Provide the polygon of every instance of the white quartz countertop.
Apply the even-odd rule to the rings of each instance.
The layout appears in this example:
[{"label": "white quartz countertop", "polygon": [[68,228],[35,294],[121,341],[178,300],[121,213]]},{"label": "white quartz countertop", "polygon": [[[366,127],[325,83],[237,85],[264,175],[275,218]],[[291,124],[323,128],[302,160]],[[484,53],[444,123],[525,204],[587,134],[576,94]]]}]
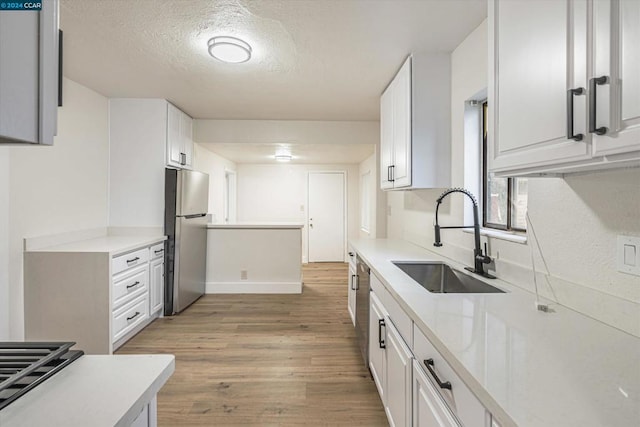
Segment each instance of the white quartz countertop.
[{"label": "white quartz countertop", "polygon": [[146,404],[150,402],[174,371],[175,363],[173,355],[140,355],[92,356],[84,355],[77,360],[0,411],[0,427],[64,426],[69,427],[99,427],[130,426]]},{"label": "white quartz countertop", "polygon": [[49,246],[36,249],[32,249],[26,252],[70,252],[93,253],[107,253],[113,256],[133,250],[144,246],[148,246],[166,240],[166,236],[161,235],[153,236],[126,236],[108,235],[105,236],[82,240],[56,245]]},{"label": "white quartz countertop", "polygon": [[249,222],[244,223],[229,223],[231,224],[223,223],[212,223],[208,224],[208,229],[300,229],[304,227],[304,223],[286,222],[263,222],[259,223]]},{"label": "white quartz countertop", "polygon": [[412,319],[486,408],[507,426],[598,426],[640,426],[640,339],[557,304],[551,304],[553,312],[545,313],[534,309],[535,296],[529,292],[498,279],[485,281],[506,291],[501,294],[431,294],[394,265],[391,261],[442,261],[459,270],[463,265],[405,241],[378,239],[361,239],[349,242]]}]

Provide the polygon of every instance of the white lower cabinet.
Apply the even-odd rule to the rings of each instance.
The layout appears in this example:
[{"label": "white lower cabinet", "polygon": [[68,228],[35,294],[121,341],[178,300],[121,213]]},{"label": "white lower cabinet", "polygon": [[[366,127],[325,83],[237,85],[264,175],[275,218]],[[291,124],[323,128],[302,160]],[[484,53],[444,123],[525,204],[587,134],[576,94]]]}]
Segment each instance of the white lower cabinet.
[{"label": "white lower cabinet", "polygon": [[355,321],[356,299],[356,292],[358,284],[358,278],[355,266],[350,263],[349,265],[348,290],[348,311],[352,321],[355,327]]},{"label": "white lower cabinet", "polygon": [[154,397],[149,404],[145,405],[140,413],[129,427],[157,427],[157,397]]},{"label": "white lower cabinet", "polygon": [[149,317],[148,308],[148,293],[145,293],[118,310],[114,311],[113,316],[112,328],[113,334],[113,342],[117,341],[135,328]]},{"label": "white lower cabinet", "polygon": [[426,427],[491,427],[498,426],[497,421],[493,420],[485,408],[418,327],[377,277],[371,274],[371,282],[369,321],[369,367],[383,404],[390,426],[395,427],[407,426]]},{"label": "white lower cabinet", "polygon": [[149,268],[147,264],[145,264],[136,268],[131,271],[114,276],[113,281],[112,289],[113,309],[116,310],[125,303],[143,294],[148,290],[149,274]]},{"label": "white lower cabinet", "polygon": [[110,354],[141,330],[155,317],[162,306],[164,244],[161,238],[150,240],[144,237],[137,238],[127,237],[123,245],[123,236],[103,236],[92,239],[79,241],[37,250],[29,250],[24,252],[25,272],[24,296],[25,300],[25,339],[31,341],[72,341],[87,354]]},{"label": "white lower cabinet", "polygon": [[374,292],[370,292],[370,299],[369,322],[369,367],[383,404],[385,403],[386,397],[384,382],[386,375],[385,371],[386,367],[385,334],[385,316],[382,305]]},{"label": "white lower cabinet", "polygon": [[386,394],[385,411],[391,427],[401,427],[410,425],[412,417],[411,411],[412,379],[412,364],[413,356],[400,334],[388,317],[385,321],[386,339],[385,337],[386,353],[386,375],[385,382]]},{"label": "white lower cabinet", "polygon": [[382,400],[390,426],[395,427],[411,425],[411,367],[412,353],[390,319],[384,307],[373,291],[370,296],[370,335],[369,340],[370,346],[369,357],[370,369]]},{"label": "white lower cabinet", "polygon": [[165,281],[164,266],[164,243],[161,243],[150,248],[150,256],[151,260],[150,265],[150,275],[149,298],[149,312],[151,316],[162,309],[164,300],[164,285]]},{"label": "white lower cabinet", "polygon": [[414,360],[413,365],[413,426],[418,427],[458,427],[460,425],[435,388],[420,365],[420,361]]},{"label": "white lower cabinet", "polygon": [[[414,342],[413,353],[420,366],[429,377],[432,383],[437,389],[439,395],[463,426],[468,427],[486,427],[486,411],[484,407],[428,339],[416,325],[414,325]],[[442,386],[437,383],[448,383],[448,388]]]}]

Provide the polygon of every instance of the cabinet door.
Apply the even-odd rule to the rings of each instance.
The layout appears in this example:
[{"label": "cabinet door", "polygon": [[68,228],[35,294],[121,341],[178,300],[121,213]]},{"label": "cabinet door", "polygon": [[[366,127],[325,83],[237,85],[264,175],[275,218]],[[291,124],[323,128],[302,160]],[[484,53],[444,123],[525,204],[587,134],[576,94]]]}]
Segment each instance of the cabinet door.
[{"label": "cabinet door", "polygon": [[193,119],[184,113],[181,112],[181,124],[180,129],[182,145],[183,161],[183,168],[191,169],[193,165]]},{"label": "cabinet door", "polygon": [[594,86],[596,91],[589,96],[596,96],[596,120],[595,127],[608,127],[605,135],[593,135],[594,155],[610,155],[640,150],[640,2],[636,0],[602,0],[593,2],[594,14],[594,77],[608,76],[608,84]]},{"label": "cabinet door", "polygon": [[171,166],[181,167],[182,153],[182,140],[180,127],[181,123],[182,112],[173,105],[168,103],[167,106],[167,164]]},{"label": "cabinet door", "polygon": [[386,404],[386,390],[384,382],[386,377],[385,371],[386,365],[386,357],[385,353],[386,337],[385,317],[382,305],[374,293],[370,292],[370,299],[369,324],[369,367],[380,396],[382,403]]},{"label": "cabinet door", "polygon": [[349,265],[348,288],[348,308],[349,314],[355,327],[355,320],[356,300],[357,278],[355,267],[350,263]]},{"label": "cabinet door", "polygon": [[587,10],[586,0],[568,0],[546,1],[514,0],[503,1],[489,0],[489,130],[490,170],[498,172],[519,169],[543,169],[551,165],[587,159],[591,157],[590,138],[586,128],[586,95],[573,96],[574,114],[572,118],[575,133],[580,133],[585,136],[579,141],[568,138],[568,104],[567,91],[572,88],[586,88]]},{"label": "cabinet door", "polygon": [[385,392],[386,396],[385,411],[391,427],[401,427],[411,425],[412,377],[412,355],[409,349],[404,342],[400,334],[388,317],[386,317],[385,322],[387,332],[386,337],[386,351]]},{"label": "cabinet door", "polygon": [[391,179],[391,167],[393,164],[393,124],[394,120],[393,111],[393,90],[394,82],[392,81],[383,94],[381,98],[380,137],[380,184],[382,189],[388,189],[393,188],[393,182]]},{"label": "cabinet door", "polygon": [[149,313],[153,314],[162,308],[163,302],[164,278],[164,263],[162,258],[151,261],[150,267],[150,308]]},{"label": "cabinet door", "polygon": [[460,425],[439,395],[436,389],[420,366],[418,360],[413,360],[413,426],[418,427],[459,427]]},{"label": "cabinet door", "polygon": [[24,142],[51,145],[56,132],[57,122],[58,86],[58,0],[43,1],[41,11],[3,11],[0,15],[0,142]]},{"label": "cabinet door", "polygon": [[412,141],[411,134],[411,57],[409,57],[403,65],[394,79],[393,96],[393,165],[392,169],[393,187],[398,188],[410,186],[411,182],[412,153],[411,146]]},{"label": "cabinet door", "polygon": [[149,409],[149,405],[145,405],[142,410],[141,412],[136,418],[130,426],[131,427],[151,427],[151,424],[149,422],[149,416],[150,418]]}]

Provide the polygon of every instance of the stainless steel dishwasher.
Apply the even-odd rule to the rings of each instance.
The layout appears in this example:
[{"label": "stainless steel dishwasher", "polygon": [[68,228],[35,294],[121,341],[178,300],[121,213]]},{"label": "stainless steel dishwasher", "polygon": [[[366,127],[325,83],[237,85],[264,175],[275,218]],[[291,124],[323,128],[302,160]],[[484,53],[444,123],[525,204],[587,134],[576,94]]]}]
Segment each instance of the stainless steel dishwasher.
[{"label": "stainless steel dishwasher", "polygon": [[356,322],[355,327],[357,340],[367,369],[369,365],[368,348],[369,350],[369,304],[370,282],[370,269],[358,255],[356,258],[357,273],[356,282]]}]

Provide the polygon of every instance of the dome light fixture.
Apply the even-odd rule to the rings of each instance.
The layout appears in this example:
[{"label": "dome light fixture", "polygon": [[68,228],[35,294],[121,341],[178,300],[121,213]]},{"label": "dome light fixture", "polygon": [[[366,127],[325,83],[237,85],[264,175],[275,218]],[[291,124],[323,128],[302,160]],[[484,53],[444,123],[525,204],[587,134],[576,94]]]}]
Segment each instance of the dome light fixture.
[{"label": "dome light fixture", "polygon": [[246,42],[238,38],[229,36],[216,36],[208,40],[208,51],[211,56],[221,61],[229,63],[241,63],[246,62],[251,58],[252,50],[251,46]]}]

